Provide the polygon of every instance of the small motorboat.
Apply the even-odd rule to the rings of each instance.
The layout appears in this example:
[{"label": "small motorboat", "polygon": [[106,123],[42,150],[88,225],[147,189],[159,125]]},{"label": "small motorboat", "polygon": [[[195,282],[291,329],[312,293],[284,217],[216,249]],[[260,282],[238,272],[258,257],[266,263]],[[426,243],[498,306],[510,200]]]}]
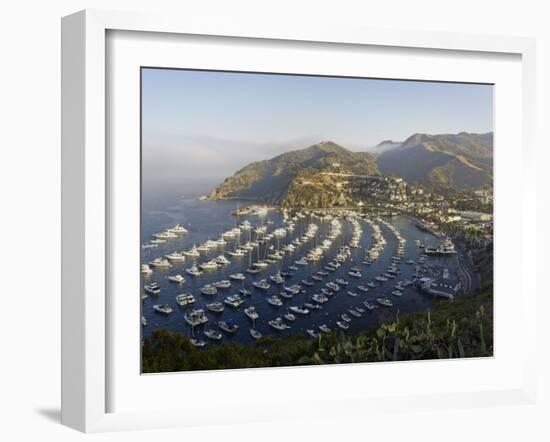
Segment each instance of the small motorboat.
[{"label": "small motorboat", "polygon": [[349,329],[349,325],[345,322],[341,321],[337,321],[336,323],[339,328],[343,330],[347,330]]},{"label": "small motorboat", "polygon": [[216,302],[218,301],[206,304],[206,308],[211,311],[215,313],[220,313],[224,311],[224,306],[222,302]]},{"label": "small motorboat", "polygon": [[223,336],[221,332],[211,329],[209,329],[204,331],[205,336],[209,339],[213,340],[218,341],[222,340]]},{"label": "small motorboat", "polygon": [[178,274],[172,276],[168,276],[168,280],[172,282],[181,284],[185,283],[185,279],[182,275]]},{"label": "small motorboat", "polygon": [[238,325],[231,320],[226,320],[228,321],[219,321],[218,323],[218,327],[225,332],[230,334],[234,334],[238,331],[239,327]]},{"label": "small motorboat", "polygon": [[257,340],[263,337],[262,333],[254,329],[250,329],[250,333],[253,338]]},{"label": "small motorboat", "polygon": [[278,307],[282,306],[283,304],[282,300],[276,295],[273,295],[273,296],[266,298],[266,300],[269,304],[273,306]]},{"label": "small motorboat", "polygon": [[319,336],[317,332],[316,332],[312,329],[307,329],[306,332],[307,333],[309,337],[314,339],[318,337]]},{"label": "small motorboat", "polygon": [[173,310],[171,306],[168,304],[163,304],[159,305],[154,305],[153,307],[154,311],[162,314],[167,315],[171,314]]},{"label": "small motorboat", "polygon": [[285,319],[291,322],[297,321],[296,320],[296,316],[293,314],[289,312],[283,315]]},{"label": "small motorboat", "polygon": [[144,286],[144,291],[151,294],[156,295],[160,294],[161,289],[160,288],[156,282],[153,282]]},{"label": "small motorboat", "polygon": [[247,278],[246,277],[243,273],[239,273],[235,274],[232,274],[228,277],[233,280],[243,281]]},{"label": "small motorboat", "polygon": [[187,273],[192,276],[196,277],[201,275],[202,273],[196,265],[194,265],[190,268],[186,269],[186,273]]},{"label": "small motorboat", "polygon": [[190,293],[183,293],[176,296],[176,301],[180,306],[184,307],[189,305],[195,303],[195,299],[193,295]]},{"label": "small motorboat", "polygon": [[343,321],[347,322],[351,322],[351,318],[346,314],[341,314],[340,316]]},{"label": "small motorboat", "polygon": [[237,308],[244,303],[244,301],[240,296],[236,294],[237,295],[229,296],[224,300],[224,303],[230,306],[230,307]]},{"label": "small motorboat", "polygon": [[263,290],[268,290],[270,287],[270,285],[268,284],[266,279],[261,279],[263,280],[253,282],[252,285],[257,288]]},{"label": "small motorboat", "polygon": [[283,331],[291,327],[284,323],[282,318],[278,316],[278,318],[269,321],[268,324],[273,328],[278,331]]},{"label": "small motorboat", "polygon": [[186,255],[182,252],[173,252],[166,255],[164,257],[171,261],[184,261],[186,257]]},{"label": "small motorboat", "polygon": [[375,307],[375,305],[371,302],[367,300],[368,301],[364,301],[363,304],[368,310],[373,310]]},{"label": "small motorboat", "polygon": [[259,318],[259,315],[254,306],[250,306],[250,307],[244,309],[244,313],[252,320],[255,320]]},{"label": "small motorboat", "polygon": [[318,327],[320,331],[326,333],[328,333],[332,330],[325,324],[323,324],[319,326]]},{"label": "small motorboat", "polygon": [[220,289],[227,289],[231,287],[231,282],[228,280],[223,280],[221,281],[215,282],[212,284],[215,288]]},{"label": "small motorboat", "polygon": [[307,308],[300,306],[293,306],[289,307],[289,309],[291,312],[302,315],[306,315],[310,313],[310,312]]},{"label": "small motorboat", "polygon": [[198,348],[204,348],[207,344],[207,342],[206,341],[194,338],[191,338],[190,341],[192,345]]},{"label": "small motorboat", "polygon": [[392,307],[393,305],[392,301],[389,299],[384,297],[380,297],[376,299],[379,304],[385,307]]},{"label": "small motorboat", "polygon": [[201,288],[201,293],[212,296],[216,295],[218,291],[217,288],[212,285],[208,284]]}]

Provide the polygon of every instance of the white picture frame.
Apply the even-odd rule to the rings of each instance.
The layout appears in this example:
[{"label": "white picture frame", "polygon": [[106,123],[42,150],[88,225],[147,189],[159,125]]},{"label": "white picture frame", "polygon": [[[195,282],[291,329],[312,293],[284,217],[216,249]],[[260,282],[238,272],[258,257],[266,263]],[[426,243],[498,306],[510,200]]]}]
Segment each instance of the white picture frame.
[{"label": "white picture frame", "polygon": [[[336,43],[342,45],[366,45],[384,48],[417,48],[484,53],[514,54],[521,57],[522,92],[521,151],[523,162],[524,185],[521,190],[523,227],[521,231],[522,257],[529,252],[529,219],[534,220],[535,193],[527,190],[535,187],[533,171],[535,86],[535,44],[533,39],[409,31],[393,32],[385,30],[351,28],[342,26],[303,26],[299,28],[281,23],[266,24],[215,23],[190,17],[162,17],[140,14],[93,10],[86,10],[63,18],[62,25],[62,324],[62,423],[78,430],[88,432],[205,424],[208,419],[182,412],[109,412],[108,394],[112,386],[107,375],[110,355],[107,334],[110,313],[107,299],[109,231],[106,226],[109,212],[108,162],[106,124],[107,114],[106,51],[106,34],[110,31],[131,31],[186,35],[196,35],[278,40],[287,42]],[[495,405],[503,403],[529,403],[534,400],[536,363],[534,339],[525,339],[526,347],[520,356],[525,370],[520,385],[514,384],[507,388],[465,392],[461,394],[430,394],[405,397],[394,391],[376,401],[353,398],[327,398],[338,401],[339,413],[362,414],[377,410],[394,411],[412,405],[427,409]],[[285,417],[308,416],[311,411],[290,408],[279,411],[267,408],[263,412],[256,410],[241,420],[251,421]],[[536,311],[536,292],[527,278],[523,278],[521,307],[528,313]],[[534,335],[534,324],[523,318],[526,337]],[[240,410],[252,409],[256,406],[240,403]],[[315,413],[322,413],[322,408],[316,403]],[[522,260],[522,275],[528,270]]]}]

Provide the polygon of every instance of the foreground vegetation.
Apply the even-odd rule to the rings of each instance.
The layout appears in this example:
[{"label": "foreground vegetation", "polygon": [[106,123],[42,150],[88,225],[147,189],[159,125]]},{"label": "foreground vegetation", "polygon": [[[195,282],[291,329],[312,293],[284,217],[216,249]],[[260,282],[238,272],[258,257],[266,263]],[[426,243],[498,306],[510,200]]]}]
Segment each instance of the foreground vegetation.
[{"label": "foreground vegetation", "polygon": [[265,337],[250,346],[232,343],[211,347],[206,350],[196,350],[185,336],[162,329],[154,331],[150,337],[144,340],[142,352],[142,368],[144,373],[180,371],[324,364],[429,359],[477,357],[493,356],[493,305],[492,286],[482,291],[463,295],[453,301],[438,301],[431,311],[407,314],[401,317],[398,312],[394,318],[353,337],[337,331],[322,335],[317,339],[313,340],[301,335],[282,337]]}]

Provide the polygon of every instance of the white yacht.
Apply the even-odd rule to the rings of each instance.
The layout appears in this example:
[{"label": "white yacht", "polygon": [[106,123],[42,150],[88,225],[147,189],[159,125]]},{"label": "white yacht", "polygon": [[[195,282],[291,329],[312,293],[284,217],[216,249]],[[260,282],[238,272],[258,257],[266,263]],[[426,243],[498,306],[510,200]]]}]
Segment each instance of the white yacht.
[{"label": "white yacht", "polygon": [[210,270],[217,269],[218,267],[217,261],[211,260],[198,265],[203,270]]},{"label": "white yacht", "polygon": [[154,311],[162,314],[169,315],[173,311],[172,307],[168,304],[162,304],[160,305],[154,305],[153,307]]},{"label": "white yacht", "polygon": [[250,332],[251,336],[255,339],[259,339],[263,337],[262,333],[254,329],[250,329]]},{"label": "white yacht", "polygon": [[293,314],[289,312],[287,312],[287,313],[283,315],[286,320],[292,322],[296,321],[296,316]]},{"label": "white yacht", "polygon": [[154,267],[163,268],[167,267],[171,267],[171,266],[170,262],[166,259],[162,258],[155,258],[153,261],[149,262],[149,266]]},{"label": "white yacht", "polygon": [[282,274],[278,273],[269,277],[275,284],[282,284],[286,281],[285,280],[281,275]]},{"label": "white yacht", "polygon": [[278,331],[283,331],[291,327],[286,324],[285,324],[282,318],[278,316],[278,318],[269,321],[268,324],[273,328]]},{"label": "white yacht", "polygon": [[302,315],[306,315],[310,313],[310,312],[307,308],[300,306],[292,306],[288,308],[291,312],[296,313]]},{"label": "white yacht", "polygon": [[202,348],[206,346],[207,344],[207,342],[206,341],[195,338],[190,338],[190,341],[192,345],[198,348]]},{"label": "white yacht", "polygon": [[245,256],[245,252],[243,249],[239,248],[238,248],[234,251],[229,251],[227,252],[230,256],[239,257]]},{"label": "white yacht", "polygon": [[339,328],[343,330],[347,330],[349,329],[349,325],[345,322],[341,321],[337,321],[336,323]]},{"label": "white yacht", "polygon": [[168,276],[168,280],[172,282],[181,284],[185,283],[185,279],[182,275],[178,274],[175,274],[177,275]]},{"label": "white yacht", "polygon": [[363,302],[363,305],[369,310],[374,310],[375,306],[373,303],[367,300]]},{"label": "white yacht", "polygon": [[207,284],[201,288],[201,293],[204,293],[202,294],[213,296],[217,294],[217,288],[209,284]]},{"label": "white yacht", "polygon": [[193,327],[208,323],[208,318],[205,313],[204,310],[200,309],[196,309],[191,311],[184,315],[184,319],[189,325]]},{"label": "white yacht", "polygon": [[192,276],[196,277],[201,275],[202,273],[196,265],[194,265],[190,268],[186,269],[186,273],[187,273]]},{"label": "white yacht", "polygon": [[177,252],[175,251],[164,256],[166,258],[171,261],[184,261],[186,257],[184,253],[182,252]]},{"label": "white yacht", "polygon": [[320,331],[326,333],[328,333],[332,330],[325,324],[323,324],[319,326],[318,327]]},{"label": "white yacht", "polygon": [[169,239],[173,239],[177,238],[177,235],[174,233],[168,231],[164,231],[164,232],[152,234],[154,235],[152,236],[158,239],[168,240]]},{"label": "white yacht", "polygon": [[246,277],[245,275],[241,273],[236,273],[238,274],[233,274],[229,275],[229,278],[233,280],[242,281],[243,281],[247,278]]},{"label": "white yacht", "polygon": [[226,265],[230,264],[230,260],[229,260],[223,255],[219,255],[213,260],[219,265]]},{"label": "white yacht", "polygon": [[169,232],[171,232],[177,234],[184,234],[188,232],[187,229],[179,224],[177,224],[173,227],[166,230]]},{"label": "white yacht", "polygon": [[218,323],[218,327],[222,330],[226,332],[226,333],[233,334],[237,332],[239,328],[239,326],[231,320],[226,320],[228,321],[219,321]]},{"label": "white yacht", "polygon": [[281,299],[276,295],[274,295],[265,299],[270,304],[274,306],[279,307],[283,305],[283,303]]},{"label": "white yacht", "polygon": [[182,253],[186,256],[192,257],[196,257],[200,256],[200,252],[199,251],[195,245],[193,245],[193,247],[189,250]]},{"label": "white yacht", "polygon": [[176,296],[176,301],[179,305],[183,307],[195,303],[195,299],[193,295],[190,293],[183,293]]},{"label": "white yacht", "polygon": [[259,318],[259,315],[254,306],[247,307],[249,308],[244,309],[244,312],[250,319],[255,320]]},{"label": "white yacht", "polygon": [[208,239],[204,244],[208,249],[212,249],[217,248],[219,244],[216,241]]},{"label": "white yacht", "polygon": [[267,282],[266,279],[261,279],[263,280],[253,282],[252,285],[257,288],[263,290],[267,290],[271,287],[270,286]]},{"label": "white yacht", "polygon": [[379,303],[379,304],[385,307],[392,307],[393,305],[392,301],[389,299],[385,297],[380,297],[375,300]]},{"label": "white yacht", "polygon": [[224,301],[224,303],[234,308],[237,308],[244,303],[244,299],[243,299],[237,294],[236,294],[232,296],[228,296]]},{"label": "white yacht", "polygon": [[311,329],[307,329],[306,331],[309,337],[313,338],[314,339],[318,338],[318,333],[314,331],[316,330]]},{"label": "white yacht", "polygon": [[257,268],[264,268],[268,267],[269,263],[265,261],[258,261],[253,263],[253,266]]},{"label": "white yacht", "polygon": [[289,287],[288,286],[284,286],[284,290],[287,292],[292,294],[293,295],[298,295],[296,294],[300,293],[301,287],[298,285],[294,284]]},{"label": "white yacht", "polygon": [[215,301],[217,302],[214,302],[206,304],[206,308],[211,311],[215,313],[220,313],[224,311],[224,306],[222,302]]},{"label": "white yacht", "polygon": [[150,283],[145,285],[144,287],[144,291],[151,294],[156,295],[160,294],[161,289],[160,288],[156,282],[152,282]]},{"label": "white yacht", "polygon": [[218,289],[227,289],[231,287],[231,282],[228,280],[221,280],[223,281],[214,282],[212,285]]},{"label": "white yacht", "polygon": [[351,322],[352,319],[346,314],[344,313],[345,314],[341,314],[340,316],[342,320],[348,323]]},{"label": "white yacht", "polygon": [[141,273],[144,274],[151,274],[153,271],[148,264],[142,264],[141,267]]},{"label": "white yacht", "polygon": [[213,340],[218,341],[222,340],[223,336],[220,332],[217,331],[212,329],[209,329],[204,331],[205,336],[209,339]]}]

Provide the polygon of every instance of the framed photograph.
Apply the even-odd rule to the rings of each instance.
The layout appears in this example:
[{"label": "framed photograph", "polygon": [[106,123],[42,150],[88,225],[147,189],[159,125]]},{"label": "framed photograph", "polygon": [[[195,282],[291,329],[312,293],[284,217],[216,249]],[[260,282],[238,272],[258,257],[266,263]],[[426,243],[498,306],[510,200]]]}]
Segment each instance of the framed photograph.
[{"label": "framed photograph", "polygon": [[101,431],[322,416],[349,415],[406,409],[479,406],[532,402],[535,386],[532,312],[536,309],[535,291],[527,267],[534,211],[530,192],[534,101],[534,43],[530,39],[344,28],[226,25],[103,11],[85,11],[63,18],[63,202],[62,422],[81,431]]}]

